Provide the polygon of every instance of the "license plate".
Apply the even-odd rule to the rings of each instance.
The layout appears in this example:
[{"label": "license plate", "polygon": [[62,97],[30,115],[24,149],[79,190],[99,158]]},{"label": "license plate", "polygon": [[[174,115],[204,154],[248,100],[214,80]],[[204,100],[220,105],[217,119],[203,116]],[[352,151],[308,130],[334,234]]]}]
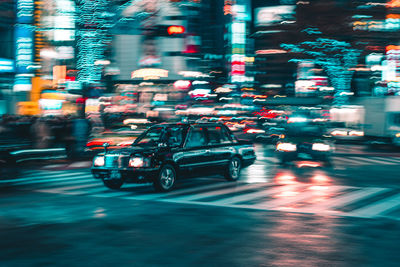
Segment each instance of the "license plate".
[{"label": "license plate", "polygon": [[304,159],[312,159],[312,158],[309,154],[303,153],[298,153],[298,157]]},{"label": "license plate", "polygon": [[110,175],[110,179],[120,179],[121,177],[121,176],[118,170],[112,170]]}]

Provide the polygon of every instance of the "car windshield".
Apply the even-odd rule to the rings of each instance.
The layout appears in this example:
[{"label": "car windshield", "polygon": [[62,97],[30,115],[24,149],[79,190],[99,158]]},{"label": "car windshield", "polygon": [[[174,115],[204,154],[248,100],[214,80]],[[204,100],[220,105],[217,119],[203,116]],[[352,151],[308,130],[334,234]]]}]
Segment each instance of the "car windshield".
[{"label": "car windshield", "polygon": [[163,133],[163,127],[156,127],[149,129],[149,130],[139,137],[137,139],[133,145],[146,146],[153,146],[157,144],[160,140]]}]

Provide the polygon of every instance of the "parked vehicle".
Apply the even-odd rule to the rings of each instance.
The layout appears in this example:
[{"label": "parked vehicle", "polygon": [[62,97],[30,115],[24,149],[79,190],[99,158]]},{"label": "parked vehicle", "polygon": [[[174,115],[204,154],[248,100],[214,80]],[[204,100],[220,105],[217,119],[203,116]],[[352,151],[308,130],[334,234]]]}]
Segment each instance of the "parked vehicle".
[{"label": "parked vehicle", "polygon": [[173,124],[160,124],[152,126],[144,133],[136,139],[132,146],[111,151],[107,150],[97,155],[93,161],[92,171],[94,178],[103,180],[105,186],[112,189],[118,189],[125,183],[139,183],[152,182],[157,191],[170,191],[175,185],[177,180],[184,177],[198,176],[214,174],[224,174],[227,180],[234,181],[239,179],[241,169],[254,163],[255,157],[254,147],[250,142],[237,140],[225,125],[217,123],[177,123]]}]

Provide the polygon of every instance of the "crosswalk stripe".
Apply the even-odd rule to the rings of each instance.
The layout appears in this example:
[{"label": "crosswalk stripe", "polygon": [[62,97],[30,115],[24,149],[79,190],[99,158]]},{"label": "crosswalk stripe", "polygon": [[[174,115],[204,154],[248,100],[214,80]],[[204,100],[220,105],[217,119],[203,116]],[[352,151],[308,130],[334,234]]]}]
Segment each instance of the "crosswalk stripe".
[{"label": "crosswalk stripe", "polygon": [[42,179],[39,177],[35,180],[28,180],[28,181],[13,183],[16,185],[26,185],[35,184],[53,182],[62,181],[73,180],[77,180],[92,177],[91,173],[87,175],[80,175],[76,176],[76,175],[68,177],[54,178],[46,179]]},{"label": "crosswalk stripe", "polygon": [[82,191],[78,190],[69,190],[71,191],[75,191],[80,193],[78,194],[85,195],[89,195],[96,194],[100,192],[103,192],[104,190],[104,193],[109,190],[111,190],[107,188],[101,183],[102,184],[98,184],[97,183],[98,187]]},{"label": "crosswalk stripe", "polygon": [[91,187],[96,187],[99,185],[97,184],[82,184],[84,185],[79,185],[63,187],[49,188],[38,189],[37,191],[48,192],[62,192],[75,189],[79,189]]},{"label": "crosswalk stripe", "polygon": [[347,163],[358,165],[362,165],[362,162],[361,162],[357,160],[350,159],[346,157],[333,157],[333,160],[337,162],[342,162],[340,163],[349,164]]},{"label": "crosswalk stripe", "polygon": [[388,162],[389,161],[384,161],[384,159],[377,160],[369,158],[356,157],[352,157],[350,158],[359,159],[361,161],[369,163],[384,165],[396,165],[396,163]]},{"label": "crosswalk stripe", "polygon": [[[93,183],[95,181],[93,178],[90,178],[86,179],[79,179],[69,180],[65,181],[65,180],[51,182],[41,185],[34,189],[53,188],[69,185],[71,186],[74,185],[85,184],[89,183]],[[44,187],[41,187],[42,186]]]},{"label": "crosswalk stripe", "polygon": [[128,192],[116,191],[118,192],[108,191],[110,192],[106,192],[101,194],[95,194],[91,196],[98,197],[116,197],[130,195],[131,193],[132,192]]},{"label": "crosswalk stripe", "polygon": [[43,178],[52,177],[54,178],[59,177],[63,177],[71,175],[82,174],[90,173],[91,172],[86,172],[78,171],[80,172],[62,171],[49,171],[47,172],[39,173],[30,175],[26,175],[23,177],[21,178],[35,178],[39,177]]},{"label": "crosswalk stripe", "polygon": [[25,176],[19,178],[4,180],[0,181],[1,182],[15,183],[20,182],[40,179],[41,180],[53,178],[59,178],[69,176],[74,176],[76,175],[87,174],[91,172],[67,172],[57,173],[45,172],[47,173],[33,175]]},{"label": "crosswalk stripe", "polygon": [[227,194],[236,192],[237,193],[238,193],[245,190],[260,187],[260,184],[256,183],[252,184],[247,184],[237,185],[227,188],[215,191],[206,192],[187,196],[182,196],[174,198],[176,200],[181,200],[188,201],[195,200],[211,196],[215,196]]},{"label": "crosswalk stripe", "polygon": [[379,193],[382,193],[391,189],[386,188],[378,188],[370,187],[372,188],[367,188],[358,190],[353,192],[336,197],[329,200],[324,201],[323,203],[319,203],[311,205],[304,208],[309,212],[313,212],[321,210],[326,210],[332,208],[346,205],[363,199],[369,197],[373,196]]},{"label": "crosswalk stripe", "polygon": [[358,217],[367,217],[369,218],[378,216],[388,212],[393,209],[399,206],[400,206],[400,194],[396,194],[396,195],[386,198],[362,208],[353,211],[352,214]]},{"label": "crosswalk stripe", "polygon": [[386,158],[378,157],[371,157],[374,159],[380,159],[384,161],[391,162],[395,163],[400,164],[400,158],[390,157],[384,157]]},{"label": "crosswalk stripe", "polygon": [[[315,191],[313,190],[308,190],[309,188],[308,189],[303,191],[299,190],[296,191],[296,188],[290,189],[289,187],[285,192],[283,189],[282,193],[286,192],[290,192],[292,189],[293,191],[292,192],[296,193],[298,193],[292,196],[286,196],[278,198],[273,200],[267,201],[261,202],[263,203],[258,203],[258,204],[254,206],[258,208],[269,209],[273,209],[280,208],[293,203],[298,203],[305,200],[309,199],[315,196]],[[333,193],[344,190],[344,189],[348,189],[350,187],[342,186],[330,186],[327,191],[331,193]]]},{"label": "crosswalk stripe", "polygon": [[[266,197],[281,191],[284,189],[282,188],[288,188],[288,186],[273,186],[265,190],[249,193],[235,196],[226,198],[219,200],[211,202],[218,205],[230,205],[241,202],[253,200],[264,196]],[[300,186],[295,186],[297,187],[299,187]],[[293,187],[295,187],[294,186],[290,186]]]},{"label": "crosswalk stripe", "polygon": [[219,182],[221,183],[206,184],[208,185],[199,186],[193,185],[195,186],[184,189],[175,189],[175,191],[170,192],[162,194],[163,193],[153,193],[141,195],[126,197],[128,199],[145,200],[149,200],[163,198],[169,198],[177,195],[181,195],[184,194],[184,195],[202,191],[203,190],[208,190],[217,189],[224,186],[228,186],[226,182]]}]

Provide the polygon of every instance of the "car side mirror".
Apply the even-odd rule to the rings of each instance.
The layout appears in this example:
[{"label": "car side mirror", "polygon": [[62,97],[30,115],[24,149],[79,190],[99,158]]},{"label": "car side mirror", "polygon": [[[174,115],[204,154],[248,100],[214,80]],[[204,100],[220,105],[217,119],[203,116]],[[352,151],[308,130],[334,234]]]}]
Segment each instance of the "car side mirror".
[{"label": "car side mirror", "polygon": [[108,148],[110,145],[110,144],[106,142],[106,143],[103,144],[104,149],[104,153],[107,153],[108,149]]}]

